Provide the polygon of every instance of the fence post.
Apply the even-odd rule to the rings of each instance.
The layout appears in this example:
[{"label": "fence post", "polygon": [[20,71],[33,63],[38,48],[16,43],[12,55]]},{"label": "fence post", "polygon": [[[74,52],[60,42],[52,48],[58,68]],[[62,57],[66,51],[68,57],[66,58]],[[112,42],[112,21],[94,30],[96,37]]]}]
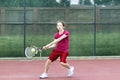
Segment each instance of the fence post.
[{"label": "fence post", "polygon": [[33,8],[33,15],[34,13],[33,22],[33,29],[35,34],[37,34],[38,26],[37,24],[38,20],[38,9],[37,8]]},{"label": "fence post", "polygon": [[[26,0],[23,0],[23,5],[24,3],[23,7],[24,5],[24,52],[23,53],[25,54],[26,42]],[[24,54],[24,56],[25,56],[25,55]]]},{"label": "fence post", "polygon": [[94,58],[96,58],[96,4],[94,2]]}]

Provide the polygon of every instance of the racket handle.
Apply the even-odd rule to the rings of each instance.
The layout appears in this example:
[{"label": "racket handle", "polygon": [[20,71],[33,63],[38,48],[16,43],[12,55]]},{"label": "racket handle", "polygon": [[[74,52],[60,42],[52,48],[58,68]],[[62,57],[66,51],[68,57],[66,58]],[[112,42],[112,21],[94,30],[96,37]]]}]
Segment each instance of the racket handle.
[{"label": "racket handle", "polygon": [[43,50],[43,47],[39,48],[42,50]]}]

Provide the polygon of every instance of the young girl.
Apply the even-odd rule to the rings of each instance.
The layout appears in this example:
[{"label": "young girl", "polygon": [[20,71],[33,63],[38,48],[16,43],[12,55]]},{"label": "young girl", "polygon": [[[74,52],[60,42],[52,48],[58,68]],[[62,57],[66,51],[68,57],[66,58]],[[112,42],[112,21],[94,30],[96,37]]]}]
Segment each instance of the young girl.
[{"label": "young girl", "polygon": [[58,21],[57,24],[57,28],[58,32],[56,32],[54,36],[54,40],[50,43],[44,46],[43,47],[44,50],[52,48],[54,48],[49,56],[49,57],[45,64],[45,68],[43,73],[41,74],[40,78],[45,79],[43,78],[48,78],[48,71],[50,64],[54,61],[59,57],[60,57],[60,64],[64,67],[68,69],[68,77],[71,77],[73,74],[74,67],[69,65],[66,61],[66,59],[68,55],[69,40],[69,32],[68,31],[64,29],[65,25],[64,22],[60,21]]}]

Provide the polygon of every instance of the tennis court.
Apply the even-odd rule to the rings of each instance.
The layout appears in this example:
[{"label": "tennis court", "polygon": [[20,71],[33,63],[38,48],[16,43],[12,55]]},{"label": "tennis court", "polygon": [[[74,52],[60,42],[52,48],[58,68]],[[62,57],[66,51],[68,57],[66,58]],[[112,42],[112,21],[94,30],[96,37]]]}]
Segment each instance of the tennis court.
[{"label": "tennis court", "polygon": [[[59,61],[54,62],[50,67],[49,72],[49,78],[45,79],[46,80],[120,80],[120,60],[118,59],[76,59],[70,59],[67,61],[75,67],[75,68],[73,77],[69,78],[67,76],[67,69],[63,68],[59,63]],[[26,60],[22,59],[24,60],[0,60],[0,80],[40,80],[39,75],[43,72],[45,60]]]},{"label": "tennis court", "polygon": [[[40,80],[39,76],[41,75],[44,69],[44,65],[47,58],[43,57],[48,57],[51,50],[43,50],[41,54],[33,54],[31,55],[38,58],[28,59],[25,54],[27,50],[25,50],[28,46],[32,45],[33,46],[40,47],[44,46],[53,40],[53,37],[56,32],[56,22],[60,20],[65,21],[65,29],[70,32],[70,40],[69,53],[68,62],[75,67],[74,73],[73,77],[69,78],[67,76],[67,69],[63,68],[60,64],[58,60],[51,65],[48,73],[49,78],[44,80],[120,80],[120,24],[120,1],[118,0],[0,0],[0,80]],[[30,51],[34,52],[31,47],[28,53],[30,53]],[[73,4],[74,1],[78,4]],[[41,58],[38,57],[41,56]]]}]

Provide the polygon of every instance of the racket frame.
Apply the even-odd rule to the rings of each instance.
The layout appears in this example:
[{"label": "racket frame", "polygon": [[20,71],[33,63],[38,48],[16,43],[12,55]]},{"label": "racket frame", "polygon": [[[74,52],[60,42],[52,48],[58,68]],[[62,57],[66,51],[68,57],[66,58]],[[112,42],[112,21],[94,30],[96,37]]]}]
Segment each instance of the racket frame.
[{"label": "racket frame", "polygon": [[[40,46],[40,48],[32,45],[28,47],[26,47],[25,51],[25,55],[27,58],[31,58],[35,56],[37,54],[39,53],[40,55],[40,61],[42,58],[42,48]],[[30,56],[28,56],[27,52],[28,48],[32,54],[33,53],[35,55]],[[35,53],[31,52],[30,48],[31,49],[34,48],[35,50],[35,52],[33,52]]]}]

